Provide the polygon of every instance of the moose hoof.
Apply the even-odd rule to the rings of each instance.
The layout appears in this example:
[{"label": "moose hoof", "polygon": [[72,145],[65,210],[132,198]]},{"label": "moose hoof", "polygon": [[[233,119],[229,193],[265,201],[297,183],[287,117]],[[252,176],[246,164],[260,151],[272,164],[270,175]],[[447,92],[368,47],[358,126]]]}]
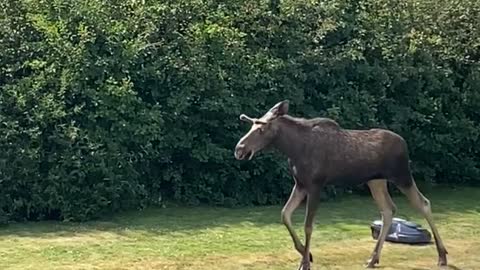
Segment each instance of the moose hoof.
[{"label": "moose hoof", "polygon": [[310,264],[308,263],[303,263],[299,266],[298,270],[310,270]]},{"label": "moose hoof", "polygon": [[438,262],[438,266],[447,266],[447,256],[445,256],[449,253],[445,250],[444,249],[442,253],[441,251],[439,257]]},{"label": "moose hoof", "polygon": [[301,263],[298,269],[299,270],[310,270],[310,261],[308,260],[302,259]]},{"label": "moose hoof", "polygon": [[439,258],[438,262],[438,266],[447,266],[447,261],[446,257],[442,258]]},{"label": "moose hoof", "polygon": [[378,265],[379,261],[379,260],[377,256],[374,256],[368,260],[366,264],[366,268],[374,268],[377,263]]}]

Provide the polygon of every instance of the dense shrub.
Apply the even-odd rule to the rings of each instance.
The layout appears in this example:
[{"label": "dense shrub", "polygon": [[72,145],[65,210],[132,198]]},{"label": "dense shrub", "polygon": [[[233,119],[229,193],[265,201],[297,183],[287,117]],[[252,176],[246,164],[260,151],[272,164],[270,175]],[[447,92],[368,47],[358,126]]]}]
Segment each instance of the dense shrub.
[{"label": "dense shrub", "polygon": [[479,127],[480,111],[480,4],[476,1],[399,1],[387,0],[279,1],[237,0],[233,1],[195,0],[144,1],[87,0],[47,1],[7,0],[0,3],[0,209],[4,219],[44,219],[85,220],[113,211],[162,203],[166,200],[192,204],[205,203],[229,206],[280,203],[286,200],[292,185],[284,159],[272,154],[259,155],[253,162],[238,162],[233,159],[233,147],[248,127],[238,121],[239,113],[259,115],[279,100],[287,98],[292,101],[292,113],[301,116],[326,116],[334,118],[347,128],[387,127],[399,133],[409,142],[415,176],[421,182],[478,185],[480,174]]}]

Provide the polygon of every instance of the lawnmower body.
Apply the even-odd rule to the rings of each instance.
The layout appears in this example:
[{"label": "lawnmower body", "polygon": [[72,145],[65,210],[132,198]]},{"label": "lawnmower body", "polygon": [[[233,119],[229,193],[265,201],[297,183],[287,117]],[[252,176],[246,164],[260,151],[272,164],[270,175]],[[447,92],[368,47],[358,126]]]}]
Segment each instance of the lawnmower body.
[{"label": "lawnmower body", "polygon": [[[391,226],[389,229],[386,239],[386,241],[398,243],[417,244],[426,244],[431,242],[431,235],[429,231],[423,228],[419,225],[415,223],[398,218],[394,218]],[[383,225],[382,220],[377,220],[371,223],[372,238],[378,239],[380,232],[380,230]]]}]

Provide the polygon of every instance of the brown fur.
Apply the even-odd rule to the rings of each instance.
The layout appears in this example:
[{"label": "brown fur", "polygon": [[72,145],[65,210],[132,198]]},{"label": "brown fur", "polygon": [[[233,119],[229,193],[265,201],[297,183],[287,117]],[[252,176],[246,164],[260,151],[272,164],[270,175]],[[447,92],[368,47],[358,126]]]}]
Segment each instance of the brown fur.
[{"label": "brown fur", "polygon": [[407,188],[411,185],[411,180],[409,168],[408,150],[405,141],[398,135],[390,131],[381,129],[361,130],[350,130],[341,128],[335,121],[328,119],[301,120],[284,114],[271,122],[278,133],[271,142],[271,146],[287,156],[291,163],[295,165],[299,173],[300,185],[309,187],[314,181],[316,185],[323,185],[328,183],[341,184],[360,184],[372,179],[387,179]]}]

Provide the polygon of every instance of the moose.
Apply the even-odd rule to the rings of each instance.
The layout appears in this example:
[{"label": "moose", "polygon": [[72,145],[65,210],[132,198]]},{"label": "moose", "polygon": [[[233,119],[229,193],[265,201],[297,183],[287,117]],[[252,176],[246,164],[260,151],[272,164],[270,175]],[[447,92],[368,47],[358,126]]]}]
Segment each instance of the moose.
[{"label": "moose", "polygon": [[[387,181],[394,184],[408,199],[414,208],[418,210],[427,221],[433,233],[438,254],[438,265],[442,266],[447,265],[447,252],[432,218],[431,203],[418,189],[411,173],[407,143],[401,136],[389,130],[377,128],[360,130],[344,129],[333,119],[320,117],[309,119],[295,117],[288,115],[289,101],[285,100],[276,104],[260,118],[251,118],[242,113],[239,119],[252,124],[251,128],[235,145],[234,155],[237,160],[252,159],[255,154],[264,149],[276,150],[288,158],[288,166],[294,181],[294,185],[289,198],[281,212],[281,219],[289,233],[295,248],[302,257],[299,270],[309,270],[313,259],[310,248],[315,213],[319,205],[321,189],[327,184],[354,185],[367,184],[372,196],[380,211],[383,223],[378,239],[371,255],[366,264],[367,269],[379,264],[382,248],[392,222],[396,207],[388,192]],[[291,219],[292,214],[306,197],[306,209],[304,225],[305,241],[304,246],[293,229]]]}]

